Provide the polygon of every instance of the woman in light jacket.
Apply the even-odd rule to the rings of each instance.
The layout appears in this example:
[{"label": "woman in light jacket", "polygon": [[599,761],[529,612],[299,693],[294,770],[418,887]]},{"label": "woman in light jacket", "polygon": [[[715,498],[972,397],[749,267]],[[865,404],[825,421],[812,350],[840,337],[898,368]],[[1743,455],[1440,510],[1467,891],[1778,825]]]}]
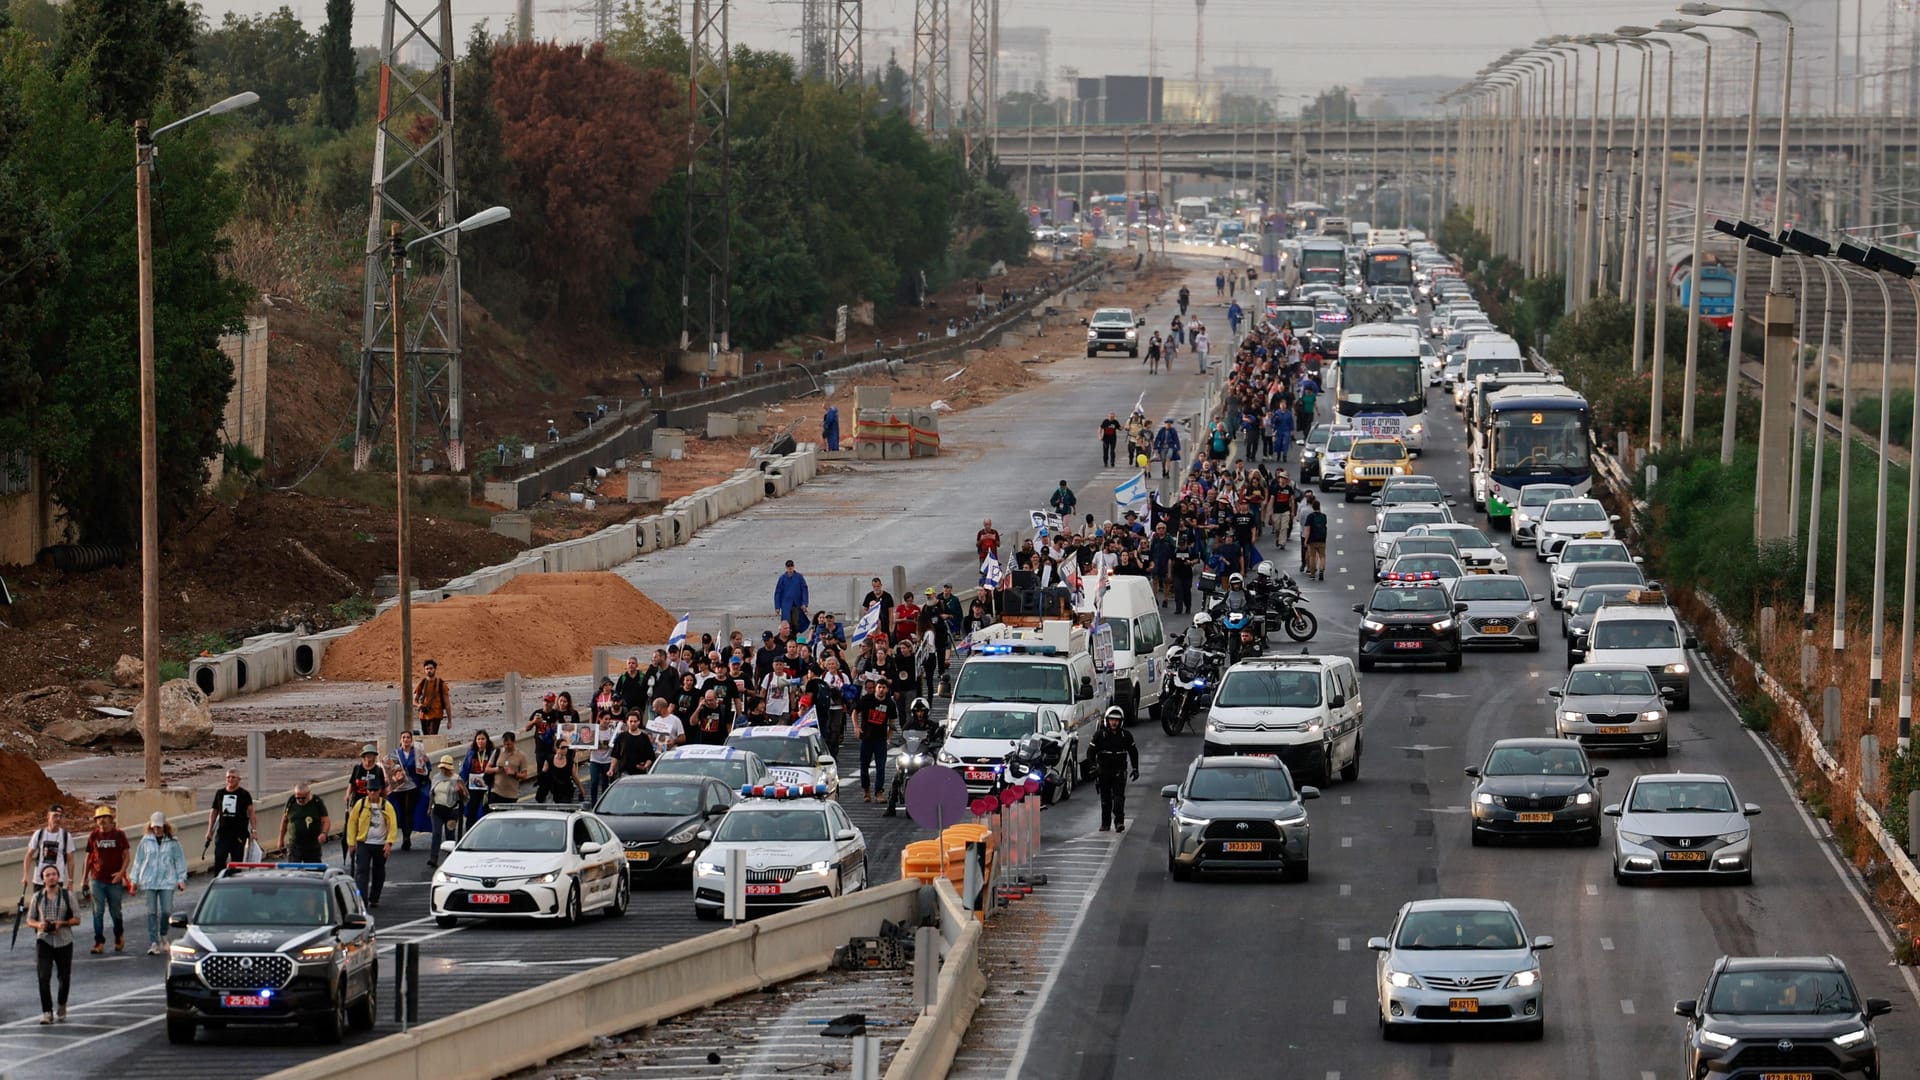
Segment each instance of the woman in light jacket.
[{"label": "woman in light jacket", "polygon": [[162,812],[155,812],[150,817],[145,834],[136,848],[128,877],[133,896],[144,895],[150,944],[147,955],[160,955],[166,952],[169,940],[168,923],[171,914],[174,894],[186,890],[187,863],[184,851]]}]

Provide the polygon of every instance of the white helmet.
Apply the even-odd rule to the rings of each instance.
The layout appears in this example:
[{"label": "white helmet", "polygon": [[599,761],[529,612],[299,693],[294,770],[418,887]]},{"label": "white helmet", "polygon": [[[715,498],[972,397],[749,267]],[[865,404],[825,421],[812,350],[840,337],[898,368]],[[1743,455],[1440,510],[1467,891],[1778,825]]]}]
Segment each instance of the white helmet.
[{"label": "white helmet", "polygon": [[1228,582],[1230,587],[1239,587],[1243,585],[1244,580],[1241,574],[1234,573],[1229,576]]},{"label": "white helmet", "polygon": [[1270,560],[1262,560],[1255,568],[1254,572],[1258,575],[1270,578],[1275,575],[1276,569]]},{"label": "white helmet", "polygon": [[1125,720],[1125,712],[1120,706],[1111,706],[1104,712],[1104,718],[1110,720],[1116,719]]},{"label": "white helmet", "polygon": [[1192,626],[1199,627],[1210,625],[1213,621],[1209,613],[1203,611],[1195,614],[1192,619]]}]

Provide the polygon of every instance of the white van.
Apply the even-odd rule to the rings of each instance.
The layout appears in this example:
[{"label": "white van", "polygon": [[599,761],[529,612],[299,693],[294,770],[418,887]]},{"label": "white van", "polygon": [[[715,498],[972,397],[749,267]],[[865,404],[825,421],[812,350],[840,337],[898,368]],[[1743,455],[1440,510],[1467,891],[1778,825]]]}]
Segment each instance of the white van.
[{"label": "white van", "polygon": [[1207,713],[1203,756],[1248,755],[1279,757],[1300,784],[1326,785],[1336,773],[1347,782],[1358,779],[1362,749],[1363,704],[1353,660],[1342,655],[1255,656],[1233,665],[1224,675]]},{"label": "white van", "polygon": [[[1129,723],[1145,718],[1157,719],[1168,644],[1157,603],[1149,579],[1134,575],[1111,576],[1100,605],[1101,621],[1111,630],[1113,656],[1112,704],[1125,709]],[[1090,615],[1093,605],[1089,598],[1081,609]]]}]

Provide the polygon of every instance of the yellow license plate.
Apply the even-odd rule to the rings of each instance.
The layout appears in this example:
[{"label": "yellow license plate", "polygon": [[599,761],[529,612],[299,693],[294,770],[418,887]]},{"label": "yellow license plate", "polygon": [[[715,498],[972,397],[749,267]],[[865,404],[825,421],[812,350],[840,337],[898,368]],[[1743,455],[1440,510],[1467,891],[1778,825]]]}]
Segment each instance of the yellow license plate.
[{"label": "yellow license plate", "polygon": [[641,850],[630,850],[625,852],[625,856],[627,860],[632,861],[644,862],[650,860],[650,852]]},{"label": "yellow license plate", "polygon": [[1550,823],[1553,819],[1553,814],[1549,812],[1523,812],[1516,815],[1521,823]]},{"label": "yellow license plate", "polygon": [[1708,853],[1700,851],[1675,851],[1665,853],[1666,860],[1672,862],[1706,862]]},{"label": "yellow license plate", "polygon": [[1449,998],[1449,1011],[1454,1013],[1473,1014],[1478,1013],[1478,998]]},{"label": "yellow license plate", "polygon": [[1482,628],[1484,633],[1491,635],[1503,635],[1511,632],[1511,628],[1503,625],[1490,625]]},{"label": "yellow license plate", "polygon": [[1257,841],[1231,841],[1223,843],[1223,849],[1228,852],[1258,852],[1262,850],[1262,844]]},{"label": "yellow license plate", "polygon": [[1622,726],[1603,726],[1598,729],[1598,733],[1606,735],[1622,735],[1629,734],[1629,728]]},{"label": "yellow license plate", "polygon": [[1589,531],[1584,534],[1584,538],[1591,539],[1599,539],[1604,538],[1604,533],[1600,531]]}]

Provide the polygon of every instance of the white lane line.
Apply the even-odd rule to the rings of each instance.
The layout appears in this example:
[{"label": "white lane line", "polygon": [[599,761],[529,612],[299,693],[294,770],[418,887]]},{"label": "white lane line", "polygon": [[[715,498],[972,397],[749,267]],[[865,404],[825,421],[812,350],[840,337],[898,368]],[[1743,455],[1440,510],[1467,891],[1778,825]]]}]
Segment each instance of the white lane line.
[{"label": "white lane line", "polygon": [[1657,1080],[1657,1076],[1653,1071],[1643,1070],[1640,1074],[1641,1080]]},{"label": "white lane line", "polygon": [[1343,897],[1348,897],[1352,895],[1352,888],[1351,884],[1343,884],[1339,886],[1339,895]]},{"label": "white lane line", "polygon": [[1060,961],[1056,963],[1039,990],[1037,999],[1025,1021],[1006,1076],[1018,1076],[1030,1051],[1039,1020],[1066,964],[1065,960],[1085,921],[1095,898],[1113,863],[1110,859],[1095,875],[1083,895],[1067,932],[1067,945],[1062,949]]},{"label": "white lane line", "polygon": [[1630,999],[1623,999],[1619,1002],[1621,1011],[1625,1015],[1634,1015],[1635,1011],[1634,1002]]},{"label": "white lane line", "polygon": [[1341,795],[1341,805],[1351,805],[1352,796],[1348,795]]},{"label": "white lane line", "polygon": [[1351,938],[1347,937],[1341,937],[1337,939],[1337,947],[1338,951],[1351,951]]},{"label": "white lane line", "polygon": [[1341,1074],[1337,1071],[1327,1071],[1325,1080],[1340,1080]]},{"label": "white lane line", "polygon": [[1335,556],[1344,556],[1345,553],[1343,549],[1336,549]]},{"label": "white lane line", "polygon": [[1347,590],[1351,591],[1355,590],[1356,586],[1351,583],[1347,585]]},{"label": "white lane line", "polygon": [[1609,937],[1601,937],[1599,941],[1603,951],[1614,951],[1615,947],[1613,940]]},{"label": "white lane line", "polygon": [[1544,697],[1536,698],[1536,705],[1545,705],[1548,699]]},{"label": "white lane line", "polygon": [[1353,845],[1353,838],[1350,836],[1341,837],[1341,848],[1351,848]]},{"label": "white lane line", "polygon": [[1334,999],[1332,1011],[1334,1015],[1345,1015],[1347,1010],[1347,1003],[1345,998]]},{"label": "white lane line", "polygon": [[1599,896],[1599,886],[1593,883],[1589,883],[1585,886],[1588,896]]}]

